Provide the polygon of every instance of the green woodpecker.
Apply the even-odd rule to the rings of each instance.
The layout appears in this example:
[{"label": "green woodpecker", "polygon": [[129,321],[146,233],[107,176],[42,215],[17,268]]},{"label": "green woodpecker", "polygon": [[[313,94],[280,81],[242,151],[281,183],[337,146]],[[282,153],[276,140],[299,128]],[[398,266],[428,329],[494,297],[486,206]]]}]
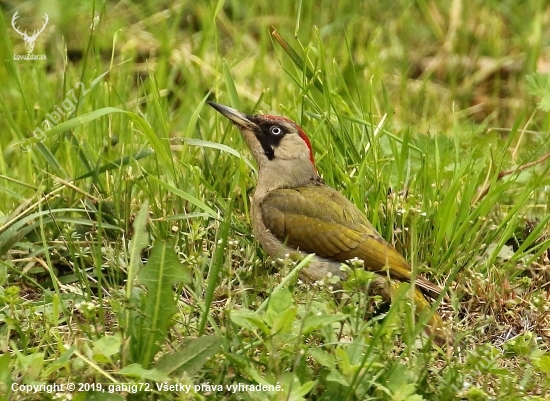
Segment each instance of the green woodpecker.
[{"label": "green woodpecker", "polygon": [[[412,275],[410,266],[401,254],[381,237],[359,209],[336,190],[326,185],[316,169],[310,141],[304,131],[294,122],[284,117],[269,115],[248,115],[229,107],[212,102],[207,103],[234,123],[242,133],[259,167],[258,183],[252,199],[252,217],[254,234],[266,252],[273,258],[281,258],[298,253],[315,255],[313,261],[301,273],[301,278],[312,283],[331,274],[346,280],[346,275],[341,268],[341,263],[357,258],[363,262],[365,268],[393,279],[389,293],[394,293],[400,281],[411,281]],[[434,298],[441,294],[441,289],[426,279],[418,276],[415,281],[415,303],[417,314],[429,313],[430,305],[422,292]],[[435,313],[430,318],[426,330],[439,344],[450,341],[439,314]]]}]

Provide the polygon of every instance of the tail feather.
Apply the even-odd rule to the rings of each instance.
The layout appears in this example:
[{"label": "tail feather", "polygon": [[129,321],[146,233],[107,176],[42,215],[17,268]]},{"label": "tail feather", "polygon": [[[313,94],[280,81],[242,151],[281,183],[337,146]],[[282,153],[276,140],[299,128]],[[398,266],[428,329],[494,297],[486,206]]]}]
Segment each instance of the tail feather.
[{"label": "tail feather", "polygon": [[[417,321],[423,321],[428,314],[430,314],[424,330],[427,335],[434,340],[437,344],[441,346],[445,344],[453,344],[454,338],[451,332],[447,330],[443,321],[437,311],[431,311],[431,305],[425,297],[422,291],[419,287],[415,287],[414,293],[415,313]],[[392,279],[391,291],[393,297],[401,283]]]}]

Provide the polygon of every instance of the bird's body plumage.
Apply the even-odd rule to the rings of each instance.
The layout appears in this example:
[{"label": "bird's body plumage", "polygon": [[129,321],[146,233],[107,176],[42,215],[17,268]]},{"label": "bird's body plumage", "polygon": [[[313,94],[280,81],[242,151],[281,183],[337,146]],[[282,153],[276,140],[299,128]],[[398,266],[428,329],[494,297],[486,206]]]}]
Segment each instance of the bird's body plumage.
[{"label": "bird's body plumage", "polygon": [[[294,188],[287,188],[271,191],[260,201],[261,215],[266,228],[282,243],[306,253],[314,253],[320,257],[341,262],[346,262],[355,258],[363,260],[366,270],[378,272],[387,271],[391,277],[403,281],[411,281],[412,273],[409,264],[398,251],[381,237],[359,209],[339,192],[324,184],[313,185]],[[438,297],[441,289],[422,277],[416,277],[416,284],[433,297]]]},{"label": "bird's body plumage", "polygon": [[[316,254],[308,267],[302,270],[301,277],[309,281],[317,281],[331,274],[346,280],[341,264],[355,258],[363,261],[364,268],[392,279],[390,293],[396,293],[396,281],[410,282],[413,278],[411,267],[399,252],[382,238],[360,210],[340,193],[323,182],[316,169],[310,142],[301,128],[292,121],[282,117],[266,115],[249,116],[231,108],[210,102],[212,106],[235,123],[241,131],[259,166],[258,184],[252,199],[252,217],[254,234],[268,254],[277,259],[292,254]],[[431,307],[422,292],[435,299],[441,293],[441,289],[423,277],[415,276],[414,296],[418,315],[428,313]],[[435,312],[430,318],[426,331],[440,343],[445,342],[446,338],[442,320]]]}]

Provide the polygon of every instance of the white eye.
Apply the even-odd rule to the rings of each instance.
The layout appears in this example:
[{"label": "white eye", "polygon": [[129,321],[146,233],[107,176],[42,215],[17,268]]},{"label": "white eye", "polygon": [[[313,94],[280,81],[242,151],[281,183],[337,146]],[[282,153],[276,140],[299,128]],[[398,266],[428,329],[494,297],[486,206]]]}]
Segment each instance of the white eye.
[{"label": "white eye", "polygon": [[270,129],[270,133],[273,135],[277,136],[282,134],[282,129],[280,127],[276,126],[271,126]]}]

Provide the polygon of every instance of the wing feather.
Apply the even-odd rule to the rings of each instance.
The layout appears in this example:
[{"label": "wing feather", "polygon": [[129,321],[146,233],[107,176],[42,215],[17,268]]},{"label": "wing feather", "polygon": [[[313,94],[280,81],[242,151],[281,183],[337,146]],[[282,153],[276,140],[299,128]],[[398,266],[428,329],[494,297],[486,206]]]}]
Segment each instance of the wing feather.
[{"label": "wing feather", "polygon": [[[402,280],[411,281],[411,267],[398,251],[384,240],[360,211],[353,204],[337,191],[327,186],[312,186],[296,188],[281,189],[270,192],[265,196],[260,205],[263,222],[275,237],[290,246],[307,253],[314,253],[321,257],[342,262],[355,258],[363,259],[366,270],[377,271],[388,269],[390,276]],[[416,283],[431,296],[437,296],[442,290],[424,278],[418,277]]]}]

